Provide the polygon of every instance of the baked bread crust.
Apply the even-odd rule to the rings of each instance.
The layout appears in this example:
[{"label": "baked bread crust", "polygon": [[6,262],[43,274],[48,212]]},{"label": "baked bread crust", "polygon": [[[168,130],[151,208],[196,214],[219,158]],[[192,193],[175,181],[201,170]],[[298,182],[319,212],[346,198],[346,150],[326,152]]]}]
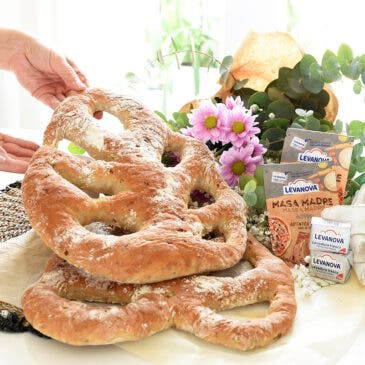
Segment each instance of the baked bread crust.
[{"label": "baked bread crust", "polygon": [[[55,256],[51,258],[42,277],[24,293],[22,302],[24,313],[27,319],[37,330],[62,342],[73,345],[100,345],[132,340],[138,340],[171,327],[189,332],[206,341],[232,348],[244,350],[265,346],[289,331],[293,323],[296,311],[296,305],[293,280],[290,270],[282,260],[276,257],[251,236],[247,243],[247,248],[243,259],[249,261],[256,268],[242,272],[237,277],[217,276],[195,276],[146,285],[122,284],[91,276]],[[218,313],[220,311],[263,301],[270,301],[268,313],[265,317],[244,320],[230,319]],[[116,303],[116,305],[90,303],[89,302]]]},{"label": "baked bread crust", "polygon": [[[130,283],[149,283],[197,273],[218,270],[233,266],[241,259],[246,247],[246,208],[242,198],[227,185],[217,171],[214,157],[207,147],[201,142],[171,131],[157,115],[132,99],[97,89],[92,89],[80,94],[71,96],[58,106],[44,135],[44,145],[35,154],[23,181],[23,201],[31,224],[45,243],[59,256],[75,266],[95,275],[104,277],[114,281]],[[92,116],[95,110],[105,110],[123,121],[125,129],[122,134],[114,134],[102,130]],[[58,151],[57,146],[62,139],[69,139],[85,149],[94,160],[87,160]],[[201,189],[213,196],[215,203],[196,209],[188,209],[189,194],[195,189]],[[120,227],[130,233],[121,236],[92,233],[84,227],[94,222],[101,222]],[[165,167],[160,160],[165,151],[178,152],[181,162],[174,167]],[[208,233],[219,231],[224,242],[204,238]]]}]

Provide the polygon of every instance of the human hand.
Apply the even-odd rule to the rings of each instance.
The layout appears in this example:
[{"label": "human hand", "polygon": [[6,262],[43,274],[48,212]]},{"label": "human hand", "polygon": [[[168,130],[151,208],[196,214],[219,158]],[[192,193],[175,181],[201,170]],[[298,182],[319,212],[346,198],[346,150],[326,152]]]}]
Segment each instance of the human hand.
[{"label": "human hand", "polygon": [[59,54],[52,49],[45,46],[36,39],[22,33],[18,36],[22,39],[17,48],[13,53],[9,63],[9,69],[14,72],[21,85],[26,89],[35,97],[47,105],[54,109],[67,95],[70,91],[82,91],[88,86],[88,82],[85,76],[79,69],[72,60]]},{"label": "human hand", "polygon": [[0,171],[4,171],[18,173],[24,173],[29,165],[29,162],[34,153],[39,147],[38,145],[32,142],[25,140],[13,137],[0,133]]}]

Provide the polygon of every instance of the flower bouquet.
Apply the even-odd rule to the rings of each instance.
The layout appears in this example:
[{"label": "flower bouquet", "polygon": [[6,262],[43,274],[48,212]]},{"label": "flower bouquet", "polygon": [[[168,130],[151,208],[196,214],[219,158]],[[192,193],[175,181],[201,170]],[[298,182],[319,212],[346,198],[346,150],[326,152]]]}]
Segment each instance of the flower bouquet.
[{"label": "flower bouquet", "polygon": [[[157,112],[173,130],[203,141],[212,151],[216,157],[220,172],[228,184],[239,192],[250,208],[248,219],[248,229],[264,244],[269,246],[269,230],[267,218],[262,163],[280,162],[284,139],[288,128],[298,128],[329,133],[344,133],[344,123],[336,118],[338,107],[337,99],[328,85],[344,77],[354,80],[353,89],[357,94],[362,91],[365,80],[365,54],[355,58],[349,46],[341,45],[337,53],[326,51],[320,64],[312,55],[303,54],[296,42],[286,33],[259,34],[253,33],[248,36],[234,57],[226,56],[220,63],[220,77],[221,89],[209,100],[192,101],[183,106],[181,110],[173,114],[173,119],[168,119],[162,113]],[[350,204],[356,192],[365,181],[365,158],[362,153],[365,142],[365,122],[355,120],[346,124],[346,131],[349,136],[353,136],[355,140],[345,195],[344,204]]]}]

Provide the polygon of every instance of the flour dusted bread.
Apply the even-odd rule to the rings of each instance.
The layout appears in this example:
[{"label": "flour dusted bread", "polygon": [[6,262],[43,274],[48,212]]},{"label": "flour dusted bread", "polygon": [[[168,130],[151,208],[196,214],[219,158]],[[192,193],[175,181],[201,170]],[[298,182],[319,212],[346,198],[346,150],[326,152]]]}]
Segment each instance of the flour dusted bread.
[{"label": "flour dusted bread", "polygon": [[[90,273],[116,281],[128,283],[149,283],[197,273],[223,269],[232,266],[241,259],[246,247],[245,206],[242,198],[228,187],[217,171],[214,158],[208,148],[201,142],[173,132],[153,113],[137,102],[129,98],[98,89],[93,89],[68,98],[58,106],[45,133],[44,144],[34,156],[23,182],[23,196],[25,208],[32,225],[47,246],[69,263]],[[105,110],[123,121],[125,130],[118,134],[112,134],[101,129],[92,116],[95,110]],[[62,139],[68,139],[83,147],[94,160],[87,160],[58,151],[57,146]],[[210,194],[214,200],[212,204],[191,210],[188,205],[190,194],[194,189],[201,189]],[[87,225],[99,221],[118,228],[119,234],[106,235],[89,231]],[[164,152],[175,152],[181,160],[175,167],[167,167],[160,161]]]},{"label": "flour dusted bread", "polygon": [[[241,350],[246,350],[264,346],[288,332],[292,325],[296,311],[296,306],[293,281],[290,270],[284,262],[274,256],[253,237],[249,237],[244,259],[250,261],[254,269],[240,273],[236,277],[223,276],[222,272],[208,276],[195,276],[147,285],[122,284],[91,276],[55,256],[50,260],[43,276],[25,292],[22,303],[26,319],[39,331],[60,341],[74,345],[99,345],[140,339],[171,327],[189,332],[209,342]],[[270,301],[268,314],[264,317],[245,320],[230,319],[216,312],[263,301]]]}]

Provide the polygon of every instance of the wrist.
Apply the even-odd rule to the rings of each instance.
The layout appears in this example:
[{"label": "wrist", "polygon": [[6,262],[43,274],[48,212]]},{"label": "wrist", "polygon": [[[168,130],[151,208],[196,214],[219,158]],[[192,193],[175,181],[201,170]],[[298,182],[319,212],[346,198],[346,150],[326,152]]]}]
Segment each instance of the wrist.
[{"label": "wrist", "polygon": [[12,65],[14,61],[20,54],[24,53],[29,36],[19,31],[8,29],[0,29],[0,69],[4,69],[10,71],[12,70]]}]

